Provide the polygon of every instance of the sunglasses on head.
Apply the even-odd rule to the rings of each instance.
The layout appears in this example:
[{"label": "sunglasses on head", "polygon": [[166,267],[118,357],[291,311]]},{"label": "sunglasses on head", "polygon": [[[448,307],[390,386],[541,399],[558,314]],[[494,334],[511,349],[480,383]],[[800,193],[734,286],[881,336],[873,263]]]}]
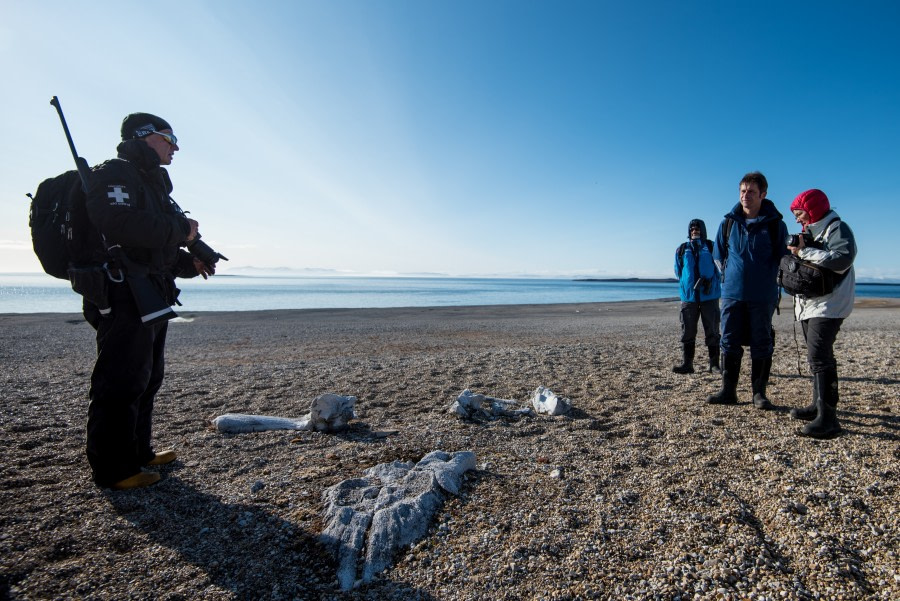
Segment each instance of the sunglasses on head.
[{"label": "sunglasses on head", "polygon": [[173,134],[169,134],[157,131],[152,133],[154,133],[162,137],[171,145],[177,145],[177,137]]}]

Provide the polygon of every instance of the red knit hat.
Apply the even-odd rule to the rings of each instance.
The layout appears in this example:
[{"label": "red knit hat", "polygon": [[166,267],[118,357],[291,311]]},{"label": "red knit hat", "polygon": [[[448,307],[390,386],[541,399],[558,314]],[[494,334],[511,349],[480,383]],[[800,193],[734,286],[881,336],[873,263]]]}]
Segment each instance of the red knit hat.
[{"label": "red knit hat", "polygon": [[825,193],[817,189],[810,189],[798,195],[792,202],[790,207],[791,211],[798,210],[802,210],[807,212],[810,219],[810,223],[815,223],[822,219],[830,210],[830,203]]}]

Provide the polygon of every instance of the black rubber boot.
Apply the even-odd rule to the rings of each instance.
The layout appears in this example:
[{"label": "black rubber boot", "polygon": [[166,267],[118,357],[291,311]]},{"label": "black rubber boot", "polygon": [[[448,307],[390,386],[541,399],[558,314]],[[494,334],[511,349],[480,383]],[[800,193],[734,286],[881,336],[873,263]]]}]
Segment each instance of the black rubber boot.
[{"label": "black rubber boot", "polygon": [[818,413],[817,401],[818,397],[818,380],[813,376],[813,387],[812,400],[811,404],[805,407],[791,409],[790,414],[791,418],[807,421],[813,420],[817,417]]},{"label": "black rubber boot", "polygon": [[840,433],[841,429],[836,416],[836,409],[838,402],[838,379],[836,369],[830,369],[813,375],[817,380],[817,386],[819,393],[817,400],[818,413],[816,418],[801,429],[798,433],[803,436],[821,439],[831,439]]},{"label": "black rubber boot", "polygon": [[722,388],[718,393],[711,395],[707,398],[706,402],[710,404],[737,404],[737,399],[736,390],[739,377],[741,362],[741,357],[734,355],[723,355],[722,362]]},{"label": "black rubber boot", "polygon": [[692,343],[683,343],[683,359],[682,364],[673,367],[672,371],[679,374],[689,374],[694,373],[693,362],[695,351],[695,343],[691,342]]},{"label": "black rubber boot", "polygon": [[751,383],[753,394],[753,403],[756,408],[766,410],[774,409],[773,405],[766,396],[766,389],[771,369],[772,357],[761,359],[752,359],[751,366]]},{"label": "black rubber boot", "polygon": [[720,361],[720,349],[717,345],[708,347],[709,355],[709,367],[708,371],[712,373],[721,374]]}]

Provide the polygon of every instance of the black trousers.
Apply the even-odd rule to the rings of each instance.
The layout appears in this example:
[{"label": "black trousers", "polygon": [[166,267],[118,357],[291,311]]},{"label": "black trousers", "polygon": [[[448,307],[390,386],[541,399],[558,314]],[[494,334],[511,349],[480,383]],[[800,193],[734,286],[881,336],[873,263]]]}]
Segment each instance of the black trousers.
[{"label": "black trousers", "polygon": [[830,369],[836,370],[837,364],[834,354],[834,343],[843,321],[841,318],[812,318],[801,321],[804,337],[807,343],[808,361],[812,373],[819,373]]},{"label": "black trousers", "polygon": [[680,319],[682,330],[681,343],[694,343],[698,332],[698,320],[702,319],[705,336],[705,346],[710,347],[718,347],[720,342],[720,315],[718,299],[699,302],[681,302]]},{"label": "black trousers", "polygon": [[105,487],[139,472],[141,467],[155,456],[151,444],[152,414],[155,396],[164,379],[164,353],[168,321],[148,326],[143,325],[127,284],[110,284],[111,315],[99,318],[86,307],[85,317],[97,330],[97,358],[91,378],[87,425],[87,455],[96,484]]}]

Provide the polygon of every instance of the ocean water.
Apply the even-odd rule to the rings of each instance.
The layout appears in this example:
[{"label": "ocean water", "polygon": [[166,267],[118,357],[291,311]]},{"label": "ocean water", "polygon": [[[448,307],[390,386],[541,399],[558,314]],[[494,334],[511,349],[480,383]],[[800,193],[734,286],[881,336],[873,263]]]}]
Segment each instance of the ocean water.
[{"label": "ocean water", "polygon": [[[179,280],[181,311],[244,311],[282,309],[407,307],[602,302],[678,298],[678,284],[673,282],[627,281],[581,281],[565,279],[437,278],[411,277],[272,277],[219,275],[209,279]],[[81,298],[70,290],[68,282],[42,274],[0,274],[0,313],[81,312]],[[900,285],[857,284],[857,296],[900,298]]]}]

